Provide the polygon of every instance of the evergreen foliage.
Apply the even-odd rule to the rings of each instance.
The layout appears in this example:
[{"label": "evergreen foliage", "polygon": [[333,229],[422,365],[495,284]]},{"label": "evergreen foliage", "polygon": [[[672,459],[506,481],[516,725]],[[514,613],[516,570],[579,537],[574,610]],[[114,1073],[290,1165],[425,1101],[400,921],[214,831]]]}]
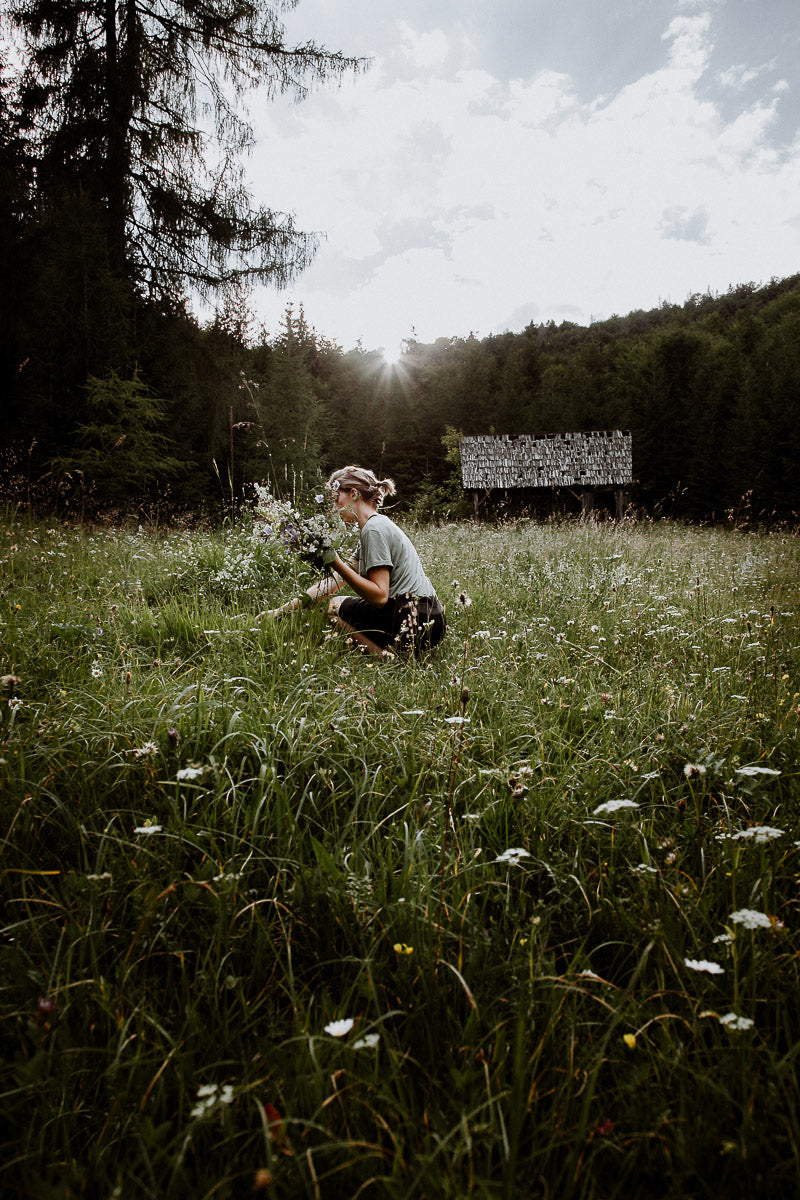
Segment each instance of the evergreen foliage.
[{"label": "evergreen foliage", "polygon": [[90,378],[87,385],[89,420],[78,428],[79,449],[69,457],[55,460],[55,468],[61,475],[77,476],[82,491],[86,482],[99,493],[105,503],[121,507],[163,489],[166,481],[180,474],[183,464],[171,453],[175,444],[164,432],[168,403],[151,395],[137,375],[126,381],[113,374],[105,379]]},{"label": "evergreen foliage", "polygon": [[18,0],[11,17],[26,39],[27,56],[22,81],[22,99],[36,126],[35,154],[45,185],[63,184],[92,196],[102,211],[111,272],[154,294],[174,294],[188,283],[204,291],[245,276],[284,282],[309,261],[314,239],[296,230],[291,217],[254,205],[244,183],[243,156],[254,136],[237,103],[245,91],[260,85],[269,94],[287,91],[301,97],[313,82],[336,79],[360,63],[310,43],[297,47],[287,46],[279,16],[285,5],[266,1],[198,4],[190,0]]}]

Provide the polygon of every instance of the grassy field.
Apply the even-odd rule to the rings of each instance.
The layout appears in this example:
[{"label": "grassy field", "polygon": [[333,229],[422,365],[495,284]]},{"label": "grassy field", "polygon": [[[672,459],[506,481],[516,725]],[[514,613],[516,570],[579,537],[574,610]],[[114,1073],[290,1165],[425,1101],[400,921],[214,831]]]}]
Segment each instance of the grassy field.
[{"label": "grassy field", "polygon": [[800,540],[792,535],[656,526],[430,526],[413,534],[448,609],[449,636],[427,662],[374,661],[353,653],[315,610],[262,629],[254,614],[296,593],[303,579],[285,557],[255,553],[245,533],[69,529],[6,519],[1,526],[2,647],[1,782],[3,1137],[0,1190],[15,1197],[359,1197],[709,1197],[796,1196],[800,1190],[799,1148]]}]

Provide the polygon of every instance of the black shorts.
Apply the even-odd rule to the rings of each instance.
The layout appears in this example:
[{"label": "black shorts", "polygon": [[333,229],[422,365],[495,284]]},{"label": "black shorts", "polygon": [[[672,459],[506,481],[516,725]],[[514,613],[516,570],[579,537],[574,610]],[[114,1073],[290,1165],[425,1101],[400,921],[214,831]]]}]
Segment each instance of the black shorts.
[{"label": "black shorts", "polygon": [[441,641],[447,628],[444,611],[437,597],[419,597],[406,593],[390,598],[383,607],[377,607],[360,598],[347,597],[341,603],[338,610],[339,618],[347,625],[366,636],[382,649],[393,647],[418,652],[430,649]]}]

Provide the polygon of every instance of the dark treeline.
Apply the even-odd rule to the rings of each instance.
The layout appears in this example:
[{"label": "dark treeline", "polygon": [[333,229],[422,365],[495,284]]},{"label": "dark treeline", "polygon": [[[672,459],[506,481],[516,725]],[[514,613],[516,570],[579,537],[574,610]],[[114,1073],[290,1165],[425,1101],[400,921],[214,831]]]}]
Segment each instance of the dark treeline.
[{"label": "dark treeline", "polygon": [[[591,324],[529,325],[522,333],[407,343],[399,365],[387,368],[380,353],[359,348],[345,352],[289,310],[279,331],[255,331],[246,296],[252,280],[286,283],[308,263],[315,245],[284,215],[252,205],[238,166],[251,136],[233,101],[252,82],[302,95],[309,82],[327,82],[364,65],[313,46],[285,47],[275,4],[198,6],[179,0],[45,0],[17,0],[10,14],[20,51],[0,64],[0,383],[4,399],[2,495],[15,503],[94,516],[100,510],[211,513],[240,502],[250,481],[268,480],[281,490],[313,485],[332,467],[353,460],[395,477],[405,501],[430,514],[466,512],[457,467],[457,435],[623,428],[633,432],[636,501],[643,510],[699,519],[723,519],[732,512],[794,520],[800,508],[800,275]],[[217,303],[213,320],[201,325],[186,299],[195,294]],[[203,129],[197,113],[213,112]]]},{"label": "dark treeline", "polygon": [[641,509],[699,520],[753,517],[795,519],[800,507],[800,275],[762,287],[741,286],[720,297],[694,297],[682,306],[668,306],[582,327],[570,324],[529,326],[520,334],[440,339],[430,346],[408,341],[401,362],[389,368],[378,351],[343,350],[308,327],[302,314],[287,310],[282,330],[272,336],[248,337],[247,313],[229,306],[203,327],[181,306],[138,306],[135,362],[127,374],[76,367],[73,341],[58,336],[76,312],[60,308],[57,293],[6,358],[10,405],[6,489],[17,500],[93,512],[99,508],[204,511],[239,503],[249,481],[268,480],[280,491],[314,487],[320,475],[349,460],[395,476],[404,499],[426,515],[465,514],[455,449],[458,435],[494,432],[529,433],[606,428],[632,430],[636,503]]}]

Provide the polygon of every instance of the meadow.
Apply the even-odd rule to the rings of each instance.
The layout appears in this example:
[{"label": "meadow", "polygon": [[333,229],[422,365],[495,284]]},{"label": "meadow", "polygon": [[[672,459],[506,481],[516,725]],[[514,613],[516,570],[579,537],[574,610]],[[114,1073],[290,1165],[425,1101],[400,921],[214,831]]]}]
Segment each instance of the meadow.
[{"label": "meadow", "polygon": [[800,1050],[798,873],[800,868],[800,540],[792,532],[576,523],[424,526],[412,532],[448,611],[448,638],[428,659],[375,661],[351,650],[316,609],[262,627],[255,614],[294,595],[308,579],[284,553],[255,553],[245,525],[218,531],[48,526],[7,513],[0,526],[2,712],[0,718],[2,1152],[0,1183],[4,1196],[129,1198],[332,1197],[736,1198],[800,1194]]}]

